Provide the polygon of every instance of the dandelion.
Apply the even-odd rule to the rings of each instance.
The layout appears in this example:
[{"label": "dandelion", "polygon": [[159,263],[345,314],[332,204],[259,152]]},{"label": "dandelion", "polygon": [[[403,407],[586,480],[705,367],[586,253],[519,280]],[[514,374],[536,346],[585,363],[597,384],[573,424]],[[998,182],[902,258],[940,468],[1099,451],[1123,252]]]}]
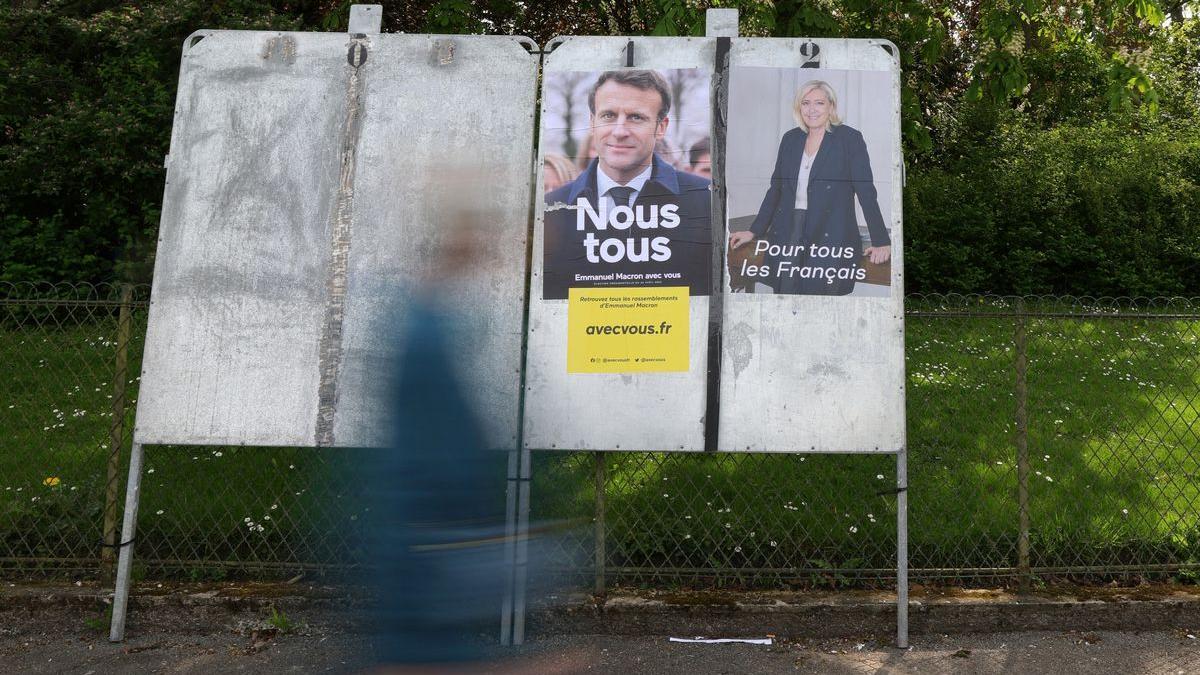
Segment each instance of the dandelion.
[{"label": "dandelion", "polygon": [[61,481],[59,477],[55,476],[51,476],[43,479],[43,485],[50,487],[54,487],[59,485]]},{"label": "dandelion", "polygon": [[215,451],[213,454],[214,456],[219,458],[223,456],[223,452],[219,451]]},{"label": "dandelion", "polygon": [[882,480],[884,479],[884,475],[882,474],[877,474],[876,479],[878,480]]},{"label": "dandelion", "polygon": [[147,471],[148,474],[152,474],[155,473],[155,469],[153,468],[149,468]]},{"label": "dandelion", "polygon": [[1122,511],[1123,514],[1127,516],[1129,512],[1127,508],[1123,508]]},{"label": "dandelion", "polygon": [[164,510],[162,509],[160,509],[156,511],[156,515],[162,515],[164,514]]},{"label": "dandelion", "polygon": [[276,510],[278,508],[278,504],[271,504],[273,505],[269,508],[272,510]]}]

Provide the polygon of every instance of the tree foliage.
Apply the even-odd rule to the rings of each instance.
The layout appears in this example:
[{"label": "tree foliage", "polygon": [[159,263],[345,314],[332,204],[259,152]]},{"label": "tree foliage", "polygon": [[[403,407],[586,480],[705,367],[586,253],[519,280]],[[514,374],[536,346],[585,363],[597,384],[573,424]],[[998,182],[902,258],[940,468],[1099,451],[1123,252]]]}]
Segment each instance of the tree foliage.
[{"label": "tree foliage", "polygon": [[200,27],[216,25],[229,28],[300,28],[299,8],[275,9],[270,3],[240,0],[213,3],[194,0],[139,4],[98,0],[22,2],[0,11],[0,69],[8,74],[0,82],[0,229],[0,279],[102,281],[121,276],[146,280],[156,238],[164,179],[163,161],[168,148],[182,39]]},{"label": "tree foliage", "polygon": [[[1194,0],[667,0],[412,0],[383,3],[385,32],[525,34],[542,44],[558,34],[700,35],[706,10],[715,5],[739,8],[742,36],[885,38],[899,45],[903,62],[902,127],[909,183],[905,204],[910,288],[926,290],[1200,293],[1195,247],[1200,111],[1200,3]],[[198,28],[318,30],[345,31],[351,0],[16,0],[0,10],[0,154],[0,279],[99,280],[148,277],[156,236],[182,39]]]}]

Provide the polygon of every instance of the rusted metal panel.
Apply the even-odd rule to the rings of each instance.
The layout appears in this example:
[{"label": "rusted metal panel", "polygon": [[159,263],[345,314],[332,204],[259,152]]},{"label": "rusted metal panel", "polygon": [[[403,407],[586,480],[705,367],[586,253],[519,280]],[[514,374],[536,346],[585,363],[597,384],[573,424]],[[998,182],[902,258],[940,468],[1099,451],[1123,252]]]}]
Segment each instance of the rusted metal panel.
[{"label": "rusted metal panel", "polygon": [[[538,59],[515,38],[478,36],[381,35],[367,62],[363,132],[358,151],[359,173],[354,201],[354,240],[349,264],[345,346],[347,358],[338,383],[338,413],[334,428],[338,445],[372,445],[380,440],[379,362],[394,345],[394,336],[378,335],[380,319],[403,314],[415,288],[430,283],[451,297],[472,327],[452,349],[461,357],[459,376],[469,383],[493,446],[514,448],[517,440],[524,293]],[[483,259],[469,271],[435,282],[421,282],[449,263],[440,252],[455,227],[476,227],[485,248]]]}]

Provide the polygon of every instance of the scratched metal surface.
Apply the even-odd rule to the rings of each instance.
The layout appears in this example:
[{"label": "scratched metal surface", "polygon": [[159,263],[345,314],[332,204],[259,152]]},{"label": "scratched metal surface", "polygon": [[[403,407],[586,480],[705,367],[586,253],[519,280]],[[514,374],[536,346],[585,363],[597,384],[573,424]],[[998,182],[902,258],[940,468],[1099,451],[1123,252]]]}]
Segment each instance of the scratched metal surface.
[{"label": "scratched metal surface", "polygon": [[497,270],[489,278],[459,289],[487,333],[461,348],[465,373],[489,384],[477,389],[493,423],[491,437],[497,446],[511,446],[515,437],[525,234],[527,223],[536,59],[510,38],[457,37],[456,60],[434,69],[428,36],[375,35],[359,39],[368,56],[356,74],[347,61],[349,35],[205,31],[205,38],[185,52],[182,64],[135,435],[144,444],[373,445],[381,439],[378,409],[373,403],[382,363],[395,339],[381,329],[429,262],[428,248],[436,243],[437,206],[453,188],[414,191],[416,176],[433,173],[445,158],[493,162],[499,168],[494,184]]},{"label": "scratched metal surface", "polygon": [[432,282],[441,291],[453,294],[470,327],[451,349],[461,357],[459,374],[470,386],[494,447],[514,448],[517,439],[521,349],[538,59],[512,37],[392,35],[375,36],[364,76],[366,99],[353,210],[354,232],[348,275],[344,366],[339,381],[335,434],[339,445],[369,445],[380,441],[381,399],[372,392],[380,371],[377,364],[396,339],[372,325],[381,318],[404,314],[412,289],[449,262],[438,252],[447,230],[465,225],[455,219],[468,218],[486,247],[483,260],[455,280]]},{"label": "scratched metal surface", "polygon": [[295,445],[313,445],[318,383],[317,353],[324,308],[325,273],[333,190],[338,176],[336,145],[341,124],[345,60],[345,36],[242,32],[213,32],[183,54],[146,341],[135,438],[140,443]]},{"label": "scratched metal surface", "polygon": [[[689,371],[679,373],[567,374],[567,300],[542,300],[543,200],[537,198],[532,259],[524,429],[524,442],[528,447],[542,449],[703,451],[707,349],[708,297],[693,297],[690,301]],[[592,71],[623,67],[627,37],[573,37],[565,39],[544,61],[544,71]],[[633,38],[636,68],[678,68],[701,67],[712,72],[716,39],[696,38]]]},{"label": "scratched metal surface", "polygon": [[[728,294],[725,300],[719,449],[729,451],[784,452],[895,452],[905,444],[902,206],[902,160],[899,142],[899,63],[874,40],[816,40],[821,49],[821,68],[886,71],[892,75],[891,98],[877,103],[892,110],[895,137],[890,194],[880,193],[880,201],[890,200],[890,223],[893,244],[892,283],[887,297],[837,297]],[[799,50],[806,40],[734,39],[730,58],[732,66],[795,67],[806,60]]]}]

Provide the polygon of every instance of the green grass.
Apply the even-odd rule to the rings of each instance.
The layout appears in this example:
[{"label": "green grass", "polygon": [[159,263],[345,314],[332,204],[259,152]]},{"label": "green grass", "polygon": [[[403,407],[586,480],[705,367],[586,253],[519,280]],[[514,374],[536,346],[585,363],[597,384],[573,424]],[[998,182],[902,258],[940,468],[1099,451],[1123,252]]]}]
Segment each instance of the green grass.
[{"label": "green grass", "polygon": [[[0,383],[0,558],[21,558],[0,564],[24,573],[70,572],[96,573],[102,535],[107,463],[114,417],[112,379],[116,353],[116,319],[63,326],[0,332],[0,351],[9,367],[9,376]],[[146,450],[136,546],[137,555],[152,576],[170,575],[200,581],[223,579],[229,562],[256,576],[290,576],[302,565],[341,565],[355,557],[353,527],[359,515],[352,494],[346,451],[283,448],[151,447]],[[122,447],[117,484],[118,505],[124,504],[129,447],[137,394],[141,331],[131,341]]]},{"label": "green grass", "polygon": [[[1027,321],[1028,452],[1032,563],[1040,568],[1176,565],[1200,567],[1200,321],[1163,319],[1032,318]],[[833,586],[886,577],[895,560],[894,458],[886,456],[695,456],[646,453],[607,454],[607,558],[620,580],[656,582],[672,577],[727,583]],[[1016,565],[1017,527],[1013,318],[911,318],[907,320],[910,562],[915,571],[942,568],[1011,568]],[[304,449],[155,447],[148,449],[136,550],[150,575],[211,580],[231,573],[256,576],[291,575],[302,563],[337,566],[356,559],[357,520],[352,452]],[[0,558],[93,558],[98,557],[111,405],[115,320],[92,321],[86,325],[0,333],[9,375],[0,385]],[[593,517],[595,457],[586,453],[539,453],[535,456],[534,519]],[[591,533],[586,527],[578,538],[562,540],[575,561],[590,555]],[[130,363],[129,399],[136,399],[136,363]],[[127,457],[121,457],[122,499]]]},{"label": "green grass", "polygon": [[299,626],[294,620],[288,617],[286,613],[272,606],[270,616],[266,619],[267,623],[276,629],[282,634],[286,635],[296,630]]},{"label": "green grass", "polygon": [[[1034,567],[1119,570],[1121,566],[1200,565],[1200,409],[1200,321],[1036,318],[1027,323],[1027,396],[1031,561]],[[678,577],[745,582],[754,578],[829,586],[860,576],[879,578],[895,563],[895,497],[875,494],[890,486],[895,471],[891,457],[618,455],[608,457],[608,563],[636,568],[621,576],[634,581],[662,576],[646,570],[678,569]],[[1018,557],[1014,319],[911,317],[907,323],[910,565],[914,568],[1014,568]],[[535,471],[535,504],[546,518],[556,513],[592,515],[594,459],[591,455],[546,456]],[[985,577],[991,575],[956,572],[923,576]]]},{"label": "green grass", "polygon": [[[111,317],[91,315],[86,326],[73,325],[62,317],[48,315],[37,317],[44,325],[20,332],[7,329],[0,335],[0,355],[7,367],[5,377],[0,385],[0,554],[55,558],[99,555],[106,465],[114,421],[121,413],[113,409],[116,323]],[[136,392],[137,362],[128,369],[131,391]],[[124,416],[127,429],[132,420],[132,408]]]}]

